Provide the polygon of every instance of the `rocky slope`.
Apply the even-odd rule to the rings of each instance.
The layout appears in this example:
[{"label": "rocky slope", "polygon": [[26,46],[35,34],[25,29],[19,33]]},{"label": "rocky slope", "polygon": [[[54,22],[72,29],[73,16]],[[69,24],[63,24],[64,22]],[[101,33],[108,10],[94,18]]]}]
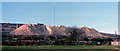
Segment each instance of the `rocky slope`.
[{"label": "rocky slope", "polygon": [[86,36],[91,37],[108,37],[110,36],[105,36],[96,30],[92,28],[89,28],[85,26],[79,29],[83,30],[81,31],[85,31]]},{"label": "rocky slope", "polygon": [[[38,25],[30,24],[26,24],[24,25],[23,25],[15,30],[11,32],[10,33],[10,34],[17,35],[46,35],[51,33],[52,32],[47,30],[50,28],[44,25]],[[46,29],[46,27],[47,27],[47,28]]]},{"label": "rocky slope", "polygon": [[[30,24],[27,24],[23,25],[20,27],[11,32],[10,33],[10,34],[15,35],[65,35],[66,36],[71,35],[75,28],[71,27],[61,26],[55,26],[41,25]],[[92,28],[90,28],[83,26],[85,27],[81,27],[77,28],[76,34],[77,33],[82,36],[93,37],[109,37],[102,34],[96,30]],[[80,33],[83,32],[85,33]]]}]

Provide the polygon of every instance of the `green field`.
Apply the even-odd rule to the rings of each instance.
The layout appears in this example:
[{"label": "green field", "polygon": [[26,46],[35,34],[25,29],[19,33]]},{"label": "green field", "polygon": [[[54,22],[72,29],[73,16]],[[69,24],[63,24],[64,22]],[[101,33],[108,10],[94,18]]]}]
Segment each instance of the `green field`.
[{"label": "green field", "polygon": [[[78,51],[76,50],[83,50],[84,51],[84,50],[88,51],[86,50],[91,51],[100,51],[98,50],[102,51],[100,50],[105,51],[113,51],[113,50],[115,51],[119,51],[120,49],[119,47],[115,46],[92,46],[88,45],[90,46],[86,45],[82,45],[72,46],[66,45],[68,46],[60,45],[43,45],[39,46],[4,46],[2,47],[3,51],[27,51],[25,50],[29,51],[27,50],[32,51],[38,51],[38,50],[47,51],[49,49],[49,51],[51,50],[52,51],[56,50],[54,51],[58,50],[56,51],[60,50],[64,50],[62,49],[66,50],[64,49],[71,51],[69,50],[73,51],[72,50]],[[47,49],[47,50],[46,50],[46,49]]]}]

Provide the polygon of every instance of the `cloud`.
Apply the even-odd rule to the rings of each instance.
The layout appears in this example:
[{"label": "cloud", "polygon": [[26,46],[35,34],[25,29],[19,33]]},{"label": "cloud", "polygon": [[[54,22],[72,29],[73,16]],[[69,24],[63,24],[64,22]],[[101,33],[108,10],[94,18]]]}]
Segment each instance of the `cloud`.
[{"label": "cloud", "polygon": [[100,26],[107,26],[111,24],[110,22],[105,22],[107,23],[104,23]]},{"label": "cloud", "polygon": [[0,21],[0,23],[24,23],[22,22],[10,22],[4,21]]},{"label": "cloud", "polygon": [[94,24],[93,27],[105,27],[111,25],[113,23],[107,22],[100,24]]}]

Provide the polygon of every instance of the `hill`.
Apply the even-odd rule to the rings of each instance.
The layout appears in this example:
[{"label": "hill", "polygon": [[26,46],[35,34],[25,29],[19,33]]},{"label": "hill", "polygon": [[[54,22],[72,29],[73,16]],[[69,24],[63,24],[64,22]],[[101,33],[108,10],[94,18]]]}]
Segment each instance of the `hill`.
[{"label": "hill", "polygon": [[[109,37],[102,34],[96,30],[92,28],[85,27],[85,26],[80,28],[68,27],[60,25],[62,26],[53,26],[43,25],[29,24],[25,24],[21,26],[13,31],[10,32],[10,34],[15,35],[63,35],[67,36],[72,34],[76,28],[76,32],[75,33],[82,36],[89,37]],[[80,33],[83,32],[85,33]]]},{"label": "hill", "polygon": [[[120,38],[120,35],[111,34],[105,33],[102,32],[102,33],[98,31],[93,28],[89,28],[85,26],[83,27],[76,27],[78,28],[72,27],[67,27],[62,25],[58,26],[50,26],[42,24],[23,24],[9,23],[0,23],[1,27],[0,28],[2,31],[2,35],[8,34],[13,35],[61,35],[68,36],[72,34],[73,34],[73,32],[76,34],[78,34],[80,36],[90,37],[95,38],[100,38],[98,37],[103,38],[110,37],[115,38],[118,37],[116,38]],[[77,31],[74,32],[75,29]]]}]

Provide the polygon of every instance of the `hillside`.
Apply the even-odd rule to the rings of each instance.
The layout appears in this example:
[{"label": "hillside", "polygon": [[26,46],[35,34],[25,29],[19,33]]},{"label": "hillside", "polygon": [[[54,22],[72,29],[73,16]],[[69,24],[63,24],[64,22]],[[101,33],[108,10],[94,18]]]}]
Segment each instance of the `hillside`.
[{"label": "hillside", "polygon": [[[23,24],[9,23],[0,23],[2,26],[2,28],[0,28],[2,31],[2,35],[8,34],[17,35],[61,35],[68,36],[72,34],[73,34],[74,30],[75,29],[77,28],[71,27],[68,26],[68,27],[62,25],[58,26],[50,26],[42,24]],[[102,32],[102,33],[98,31],[93,28],[89,28],[85,26],[83,27],[78,27],[76,33],[81,36],[90,37],[94,37],[92,38],[96,37],[94,38],[100,37],[101,38],[108,37],[117,38],[115,37],[119,38],[120,36],[120,35],[117,35],[105,33]],[[85,33],[80,33],[83,32]]]},{"label": "hillside", "polygon": [[18,28],[24,24],[22,24],[10,23],[0,23],[0,30],[2,30],[2,34],[5,35],[3,34],[8,34],[12,31]]},{"label": "hillside", "polygon": [[[11,32],[10,33],[10,34],[15,35],[65,35],[66,36],[71,35],[75,28],[71,27],[61,26],[55,26],[41,25],[30,24],[26,24],[24,25],[23,25]],[[76,34],[77,32],[77,34],[82,36],[93,37],[107,37],[109,36],[105,36],[96,30],[92,28],[90,28],[83,26],[85,27],[77,28]],[[85,33],[80,33],[83,32]]]}]

